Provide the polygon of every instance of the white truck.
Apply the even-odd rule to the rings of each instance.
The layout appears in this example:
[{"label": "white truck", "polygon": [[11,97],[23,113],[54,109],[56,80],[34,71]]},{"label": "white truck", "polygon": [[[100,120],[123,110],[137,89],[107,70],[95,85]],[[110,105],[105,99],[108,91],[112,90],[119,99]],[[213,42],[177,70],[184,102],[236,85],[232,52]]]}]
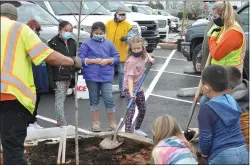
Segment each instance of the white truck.
[{"label": "white truck", "polygon": [[157,20],[158,20],[159,24],[159,32],[160,38],[161,40],[165,40],[168,39],[169,29],[169,25],[167,24],[171,21],[166,16],[158,15],[157,13],[153,13],[148,10],[152,9],[153,11],[153,9],[147,6],[136,5],[134,4],[130,4],[127,2],[125,2],[125,5],[131,9],[134,15],[139,15],[136,17],[141,17],[143,16],[137,14],[145,14],[144,15],[144,17],[149,18],[153,18]]},{"label": "white truck", "polygon": [[[69,21],[74,27],[78,27],[79,11],[79,1],[73,2],[75,1],[36,1],[37,4],[45,9],[57,18],[56,19]],[[100,21],[104,23],[105,23],[113,18],[112,14],[102,6],[103,5],[96,1],[85,1],[83,4],[82,15],[81,30],[83,30],[89,32],[91,27],[94,22]],[[136,33],[141,34],[141,29],[137,22],[132,21],[128,21],[131,23],[133,29]]]},{"label": "white truck", "polygon": [[123,7],[125,10],[127,16],[127,20],[131,20],[138,23],[141,29],[141,36],[145,39],[146,47],[147,50],[150,54],[156,48],[159,41],[160,36],[159,35],[159,21],[155,18],[144,14],[132,12],[133,11],[122,2],[123,1],[117,2],[109,1],[105,1],[105,3],[102,3],[105,8],[110,11],[114,15],[118,7]]}]

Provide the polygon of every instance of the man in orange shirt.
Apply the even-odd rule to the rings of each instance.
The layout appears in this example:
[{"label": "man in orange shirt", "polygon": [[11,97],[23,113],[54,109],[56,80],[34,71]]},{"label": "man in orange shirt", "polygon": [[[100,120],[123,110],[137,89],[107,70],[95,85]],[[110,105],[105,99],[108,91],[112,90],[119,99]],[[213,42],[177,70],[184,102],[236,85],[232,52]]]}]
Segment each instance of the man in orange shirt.
[{"label": "man in orange shirt", "polygon": [[26,165],[27,162],[24,156],[24,143],[27,133],[27,121],[34,111],[36,99],[36,95],[31,61],[36,65],[38,65],[45,61],[50,64],[64,66],[72,66],[79,69],[82,67],[82,63],[80,59],[67,57],[49,48],[46,44],[41,41],[35,32],[26,25],[16,21],[17,19],[17,10],[14,5],[7,3],[3,3],[0,8],[1,34],[1,75],[0,116],[0,125],[1,141],[3,149],[3,164],[8,165]]}]

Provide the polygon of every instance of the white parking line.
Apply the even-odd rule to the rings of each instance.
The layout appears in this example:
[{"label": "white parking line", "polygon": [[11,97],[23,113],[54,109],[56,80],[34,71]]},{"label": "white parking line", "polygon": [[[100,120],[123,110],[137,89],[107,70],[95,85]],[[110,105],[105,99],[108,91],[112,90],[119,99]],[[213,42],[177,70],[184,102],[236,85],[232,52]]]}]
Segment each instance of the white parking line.
[{"label": "white parking line", "polygon": [[[161,98],[168,99],[172,100],[179,101],[187,103],[191,103],[192,105],[193,101],[186,100],[175,98],[164,96],[155,94],[151,94],[151,96],[153,96]],[[197,105],[200,105],[200,103],[197,103]]]},{"label": "white parking line", "polygon": [[[50,122],[56,124],[57,122],[57,121],[43,116],[39,115],[36,116],[36,117],[42,120]],[[78,131],[82,132],[86,134],[91,134],[94,133],[89,131],[78,127]],[[70,125],[71,126],[75,127],[76,126]]]},{"label": "white parking line", "polygon": [[[200,78],[202,76],[194,75],[193,75],[181,73],[174,72],[164,71],[164,73],[175,74],[177,75],[188,76]],[[154,71],[157,72],[160,70],[150,69],[150,71]]]},{"label": "white parking line", "polygon": [[174,58],[171,59],[174,60],[184,61],[188,62],[186,59]]},{"label": "white parking line", "polygon": [[[161,68],[158,72],[157,74],[152,81],[147,90],[145,93],[145,99],[146,101],[152,92],[154,88],[162,74],[169,63],[171,59],[176,51],[177,50],[173,50],[170,54]],[[132,126],[135,126],[133,125],[135,121],[137,116],[138,116],[138,111],[137,107],[136,107],[134,116],[132,122]],[[121,131],[125,131],[125,125],[124,125],[121,130]]]}]

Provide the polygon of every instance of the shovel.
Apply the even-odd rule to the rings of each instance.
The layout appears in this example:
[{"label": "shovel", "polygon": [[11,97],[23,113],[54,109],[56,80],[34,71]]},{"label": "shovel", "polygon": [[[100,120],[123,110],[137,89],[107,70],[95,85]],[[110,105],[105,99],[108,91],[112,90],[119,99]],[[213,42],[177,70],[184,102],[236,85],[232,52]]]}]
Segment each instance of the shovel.
[{"label": "shovel", "polygon": [[[122,123],[124,123],[127,112],[130,108],[131,107],[133,102],[134,102],[134,98],[131,98],[129,103],[127,107],[127,111],[125,113],[124,117],[120,119],[120,121],[118,125],[114,135],[113,137],[111,136],[112,137],[107,137],[101,142],[99,146],[100,146],[101,149],[109,149],[107,150],[115,149],[120,146],[123,142],[119,142],[117,139],[117,135],[119,130],[121,127]],[[150,62],[142,77],[134,93],[134,96],[136,96],[146,77],[152,65]]]},{"label": "shovel", "polygon": [[[189,129],[189,126],[191,121],[196,107],[200,94],[202,83],[201,78],[195,95],[195,96],[190,110],[188,122],[185,130],[184,135],[188,141],[190,141],[194,139],[196,132],[193,130]],[[211,55],[209,53],[209,55],[206,62],[205,67],[207,67],[210,63],[211,59]]]}]

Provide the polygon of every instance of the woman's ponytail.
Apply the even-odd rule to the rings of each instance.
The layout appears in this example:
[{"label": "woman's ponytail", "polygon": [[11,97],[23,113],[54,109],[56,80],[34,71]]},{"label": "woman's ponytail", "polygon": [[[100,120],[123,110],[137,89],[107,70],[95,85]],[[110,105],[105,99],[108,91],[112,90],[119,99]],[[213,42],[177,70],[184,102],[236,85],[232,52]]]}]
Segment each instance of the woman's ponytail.
[{"label": "woman's ponytail", "polygon": [[232,6],[230,2],[228,1],[230,0],[225,1],[227,2],[223,2],[225,3],[224,14],[223,12],[224,23],[225,29],[227,29],[234,24],[235,20],[234,11]]}]

